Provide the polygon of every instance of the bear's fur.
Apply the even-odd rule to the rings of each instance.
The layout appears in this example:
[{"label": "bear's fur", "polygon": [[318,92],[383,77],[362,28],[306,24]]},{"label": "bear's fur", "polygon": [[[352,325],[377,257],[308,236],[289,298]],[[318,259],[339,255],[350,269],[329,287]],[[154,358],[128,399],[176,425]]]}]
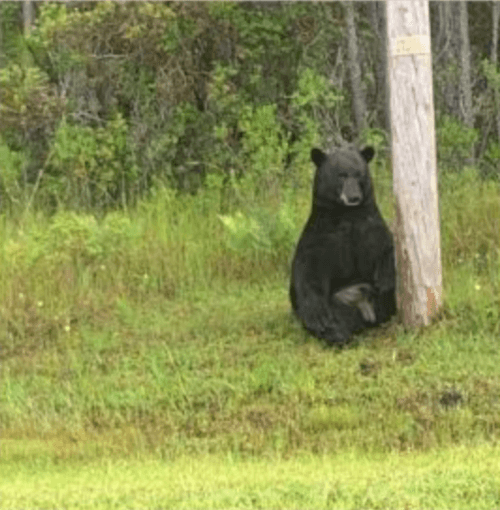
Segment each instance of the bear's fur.
[{"label": "bear's fur", "polygon": [[373,148],[367,147],[360,151],[356,149],[339,149],[330,156],[317,149],[311,150],[311,158],[316,167],[313,189],[312,211],[299,240],[293,261],[290,291],[290,299],[295,313],[309,332],[331,344],[345,344],[353,333],[388,320],[396,312],[395,291],[395,260],[392,236],[376,205],[368,165],[374,155]]}]

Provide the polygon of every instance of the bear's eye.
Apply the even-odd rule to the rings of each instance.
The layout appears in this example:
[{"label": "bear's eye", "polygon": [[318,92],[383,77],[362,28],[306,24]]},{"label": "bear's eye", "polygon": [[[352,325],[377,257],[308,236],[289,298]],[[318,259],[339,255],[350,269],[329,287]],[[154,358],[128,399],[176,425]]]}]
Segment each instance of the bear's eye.
[{"label": "bear's eye", "polygon": [[340,172],[339,175],[339,177],[344,179],[348,177],[347,173],[345,172]]}]

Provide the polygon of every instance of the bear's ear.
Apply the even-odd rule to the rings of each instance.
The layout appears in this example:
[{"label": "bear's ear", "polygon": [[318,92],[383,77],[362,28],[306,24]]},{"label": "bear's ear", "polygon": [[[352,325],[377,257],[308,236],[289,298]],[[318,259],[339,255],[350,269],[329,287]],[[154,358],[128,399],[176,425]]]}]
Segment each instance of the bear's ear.
[{"label": "bear's ear", "polygon": [[321,166],[321,165],[327,157],[327,156],[324,152],[319,149],[315,148],[314,147],[311,151],[311,158],[317,167]]},{"label": "bear's ear", "polygon": [[372,159],[374,157],[375,151],[372,146],[368,146],[364,148],[360,151],[360,153],[361,155],[366,162],[367,163],[369,163]]}]

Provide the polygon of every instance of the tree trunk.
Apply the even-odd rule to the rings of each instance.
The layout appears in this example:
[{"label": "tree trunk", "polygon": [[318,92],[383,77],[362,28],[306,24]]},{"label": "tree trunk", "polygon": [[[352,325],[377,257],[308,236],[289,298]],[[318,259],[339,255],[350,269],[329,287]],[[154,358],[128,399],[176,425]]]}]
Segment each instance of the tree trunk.
[{"label": "tree trunk", "polygon": [[[492,38],[491,61],[496,68],[497,64],[498,38],[498,28],[500,13],[500,3],[493,2],[492,9],[492,19],[493,23],[492,30]],[[497,112],[496,117],[497,137],[500,142],[500,95],[497,87],[495,87],[494,96],[494,100],[495,108]]]},{"label": "tree trunk", "polygon": [[378,1],[369,3],[371,23],[377,39],[377,53],[379,57],[376,63],[377,97],[379,116],[379,120],[384,126],[386,130],[390,133],[390,122],[389,99],[387,76],[387,53],[386,22],[385,15],[386,11],[383,2]]},{"label": "tree trunk", "polygon": [[3,68],[4,60],[3,41],[3,29],[2,10],[0,6],[0,68]]},{"label": "tree trunk", "polygon": [[437,187],[435,133],[430,46],[429,3],[423,0],[392,0],[387,2],[387,26],[389,57],[390,104],[392,124],[392,155],[396,209],[396,254],[398,274],[398,287],[397,291],[398,309],[405,325],[418,326],[428,324],[442,306],[442,281],[440,235]]},{"label": "tree trunk", "polygon": [[365,104],[361,86],[361,73],[358,55],[358,47],[355,23],[355,14],[353,2],[349,1],[344,4],[345,12],[346,16],[349,68],[351,82],[352,102],[354,116],[358,135],[362,130],[364,126]]},{"label": "tree trunk", "polygon": [[459,52],[459,38],[460,36],[455,15],[454,2],[444,1],[442,2],[436,2],[438,13],[438,30],[437,36],[434,41],[435,52],[433,56],[433,60],[435,68],[435,84],[438,92],[437,97],[442,99],[444,104],[440,105],[443,112],[449,112],[460,118],[460,102],[459,98],[460,94],[458,77],[454,71],[454,66],[449,65],[457,63]]},{"label": "tree trunk", "polygon": [[470,65],[470,48],[468,28],[468,23],[467,2],[462,1],[457,3],[459,15],[460,49],[460,62],[461,66],[460,83],[461,100],[460,105],[462,119],[467,127],[472,128],[474,123],[472,108],[471,66]]},{"label": "tree trunk", "polygon": [[438,2],[439,22],[439,33],[437,39],[437,44],[440,51],[440,56],[447,62],[456,56],[454,51],[456,46],[456,36],[454,28],[452,4],[451,2]]},{"label": "tree trunk", "polygon": [[34,15],[33,4],[31,0],[24,0],[23,5],[23,17],[24,31],[24,35],[28,35],[30,31],[33,24],[34,19]]}]

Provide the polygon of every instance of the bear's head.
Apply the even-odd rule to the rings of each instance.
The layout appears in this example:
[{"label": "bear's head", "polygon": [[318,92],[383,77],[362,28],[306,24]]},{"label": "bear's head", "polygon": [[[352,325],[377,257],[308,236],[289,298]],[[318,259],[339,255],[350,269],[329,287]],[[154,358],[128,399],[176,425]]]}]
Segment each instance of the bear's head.
[{"label": "bear's head", "polygon": [[331,208],[352,208],[370,204],[373,200],[373,192],[368,168],[368,164],[374,156],[374,149],[369,146],[360,151],[354,148],[339,149],[329,156],[319,149],[315,148],[311,150],[311,158],[316,166],[316,172],[314,182],[313,199],[316,206]]}]

